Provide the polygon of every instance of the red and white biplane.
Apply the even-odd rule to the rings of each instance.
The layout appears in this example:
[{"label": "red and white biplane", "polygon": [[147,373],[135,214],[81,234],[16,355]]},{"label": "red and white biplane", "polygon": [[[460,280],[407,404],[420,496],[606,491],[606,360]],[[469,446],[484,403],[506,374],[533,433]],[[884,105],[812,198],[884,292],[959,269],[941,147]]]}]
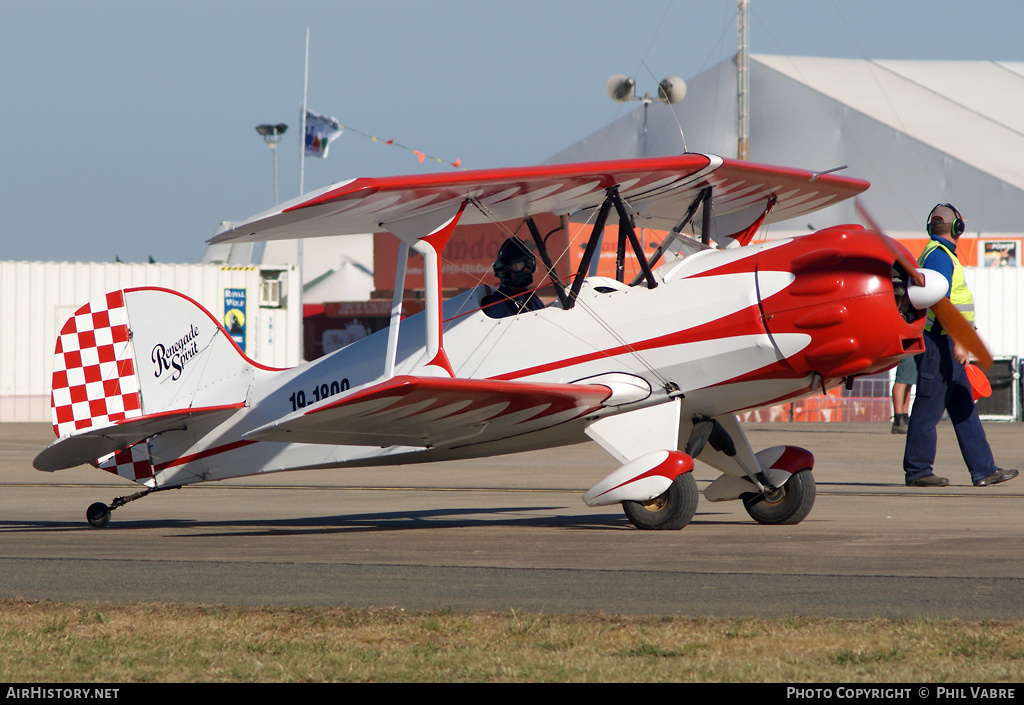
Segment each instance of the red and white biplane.
[{"label": "red and white biplane", "polygon": [[[621,503],[631,523],[643,529],[679,529],[692,520],[699,492],[691,471],[696,457],[722,473],[702,491],[706,501],[742,500],[751,518],[764,524],[797,523],[807,516],[815,500],[812,453],[789,445],[753,451],[736,417],[737,412],[815,395],[858,376],[883,371],[922,350],[923,310],[943,298],[948,284],[940,277],[924,276],[901,244],[855,224],[830,228],[809,235],[750,244],[757,227],[821,209],[866,190],[868,182],[830,174],[770,167],[699,154],[670,157],[354,180],[329,187],[257,216],[214,238],[216,243],[390,232],[424,259],[425,311],[400,320],[406,256],[399,257],[391,326],[327,356],[291,369],[270,369],[246,357],[212,315],[181,293],[148,287],[115,291],[82,307],[65,323],[56,344],[51,401],[56,441],[34,459],[37,469],[51,471],[89,463],[145,486],[138,493],[88,508],[88,522],[104,526],[112,510],[149,493],[205,481],[288,470],[392,465],[485,456],[596,441],[622,464],[582,497],[591,506]],[[554,304],[508,318],[490,318],[480,307],[491,289],[483,284],[442,302],[441,260],[446,241],[460,224],[526,222],[558,296]],[[565,253],[550,253],[532,218],[543,213],[593,225],[592,233],[572,281],[557,281],[550,263]],[[617,277],[588,276],[606,226],[618,226]],[[668,233],[656,252],[644,253],[635,234],[639,226]],[[629,246],[640,272],[629,282],[622,264]]]}]

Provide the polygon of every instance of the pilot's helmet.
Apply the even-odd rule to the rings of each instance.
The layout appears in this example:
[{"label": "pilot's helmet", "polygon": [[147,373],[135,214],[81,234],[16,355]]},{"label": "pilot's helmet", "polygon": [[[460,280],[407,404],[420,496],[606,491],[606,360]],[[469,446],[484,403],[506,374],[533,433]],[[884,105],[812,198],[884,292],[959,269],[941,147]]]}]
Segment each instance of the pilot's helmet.
[{"label": "pilot's helmet", "polygon": [[496,260],[493,265],[493,269],[500,282],[506,287],[517,290],[523,290],[529,287],[533,281],[533,275],[536,270],[536,259],[524,242],[515,236],[505,240],[500,249]]}]

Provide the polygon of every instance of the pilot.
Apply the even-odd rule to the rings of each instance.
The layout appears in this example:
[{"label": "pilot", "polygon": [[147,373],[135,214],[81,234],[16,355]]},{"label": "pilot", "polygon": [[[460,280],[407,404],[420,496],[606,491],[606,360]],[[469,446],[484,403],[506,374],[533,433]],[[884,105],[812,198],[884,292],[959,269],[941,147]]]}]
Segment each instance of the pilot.
[{"label": "pilot", "polygon": [[524,242],[515,236],[504,240],[492,269],[500,281],[499,289],[483,298],[482,306],[486,314],[492,318],[501,318],[515,315],[521,312],[539,310],[545,306],[533,291],[527,291],[532,286],[534,273],[536,269],[536,259]]}]

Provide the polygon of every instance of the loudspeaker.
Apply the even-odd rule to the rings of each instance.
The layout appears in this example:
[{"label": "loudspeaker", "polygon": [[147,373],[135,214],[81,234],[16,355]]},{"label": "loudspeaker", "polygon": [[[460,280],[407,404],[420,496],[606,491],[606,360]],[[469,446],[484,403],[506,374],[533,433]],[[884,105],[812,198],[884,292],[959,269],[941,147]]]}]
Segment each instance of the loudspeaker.
[{"label": "loudspeaker", "polygon": [[1018,358],[996,359],[987,374],[992,388],[992,396],[979,398],[976,403],[979,415],[984,420],[1016,421],[1020,419],[1020,377],[1018,363]]}]

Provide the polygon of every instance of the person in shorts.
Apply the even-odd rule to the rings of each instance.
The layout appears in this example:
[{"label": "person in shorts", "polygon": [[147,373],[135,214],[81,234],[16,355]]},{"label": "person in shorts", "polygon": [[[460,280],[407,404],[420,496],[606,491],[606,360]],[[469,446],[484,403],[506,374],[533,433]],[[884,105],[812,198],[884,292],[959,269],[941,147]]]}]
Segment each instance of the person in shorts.
[{"label": "person in shorts", "polygon": [[896,368],[895,379],[892,387],[893,419],[892,434],[906,434],[909,423],[911,389],[917,382],[917,373],[916,356],[902,359]]}]

